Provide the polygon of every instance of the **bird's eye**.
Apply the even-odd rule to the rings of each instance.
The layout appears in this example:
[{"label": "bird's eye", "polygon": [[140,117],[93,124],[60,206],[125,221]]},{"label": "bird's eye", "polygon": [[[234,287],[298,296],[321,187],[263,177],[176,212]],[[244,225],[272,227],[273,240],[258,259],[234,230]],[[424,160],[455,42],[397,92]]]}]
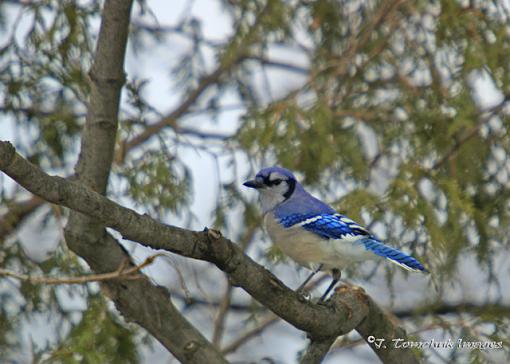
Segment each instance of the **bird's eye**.
[{"label": "bird's eye", "polygon": [[275,185],[279,185],[282,181],[281,179],[277,179],[271,182],[273,183],[271,184]]}]

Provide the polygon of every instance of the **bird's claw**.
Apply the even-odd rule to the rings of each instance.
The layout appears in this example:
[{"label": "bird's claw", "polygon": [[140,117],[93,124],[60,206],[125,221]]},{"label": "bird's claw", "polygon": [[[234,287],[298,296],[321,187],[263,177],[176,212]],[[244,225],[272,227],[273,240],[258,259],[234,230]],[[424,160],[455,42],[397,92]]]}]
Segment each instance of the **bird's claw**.
[{"label": "bird's claw", "polygon": [[311,293],[308,291],[303,290],[305,289],[301,289],[296,291],[297,295],[298,293],[299,299],[299,300],[303,302],[307,302],[311,301],[312,297]]}]

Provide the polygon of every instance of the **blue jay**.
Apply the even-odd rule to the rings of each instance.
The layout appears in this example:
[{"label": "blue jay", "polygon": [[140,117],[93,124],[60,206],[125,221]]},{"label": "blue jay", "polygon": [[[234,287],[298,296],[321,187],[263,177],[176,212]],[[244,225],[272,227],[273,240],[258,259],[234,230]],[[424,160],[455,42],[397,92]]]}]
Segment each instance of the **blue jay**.
[{"label": "blue jay", "polygon": [[428,273],[422,264],[412,257],[384,244],[367,230],[352,220],[338,213],[331,207],[314,197],[306,191],[289,170],[279,167],[269,167],[259,171],[254,180],[246,181],[243,186],[259,190],[260,196],[260,201],[264,218],[264,225],[274,244],[280,248],[282,252],[301,265],[314,271],[297,290],[301,291],[315,273],[323,269],[331,271],[333,280],[320,300],[323,301],[340,278],[341,270],[351,263],[372,259],[380,259],[384,258],[410,271]]}]

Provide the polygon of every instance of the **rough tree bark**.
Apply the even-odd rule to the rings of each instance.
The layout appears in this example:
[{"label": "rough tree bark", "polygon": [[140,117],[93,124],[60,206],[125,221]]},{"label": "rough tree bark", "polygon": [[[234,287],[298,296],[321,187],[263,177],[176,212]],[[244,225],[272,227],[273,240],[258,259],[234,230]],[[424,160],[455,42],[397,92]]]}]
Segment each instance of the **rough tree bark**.
[{"label": "rough tree bark", "polygon": [[[10,143],[0,141],[0,169],[28,190],[47,201],[68,207],[72,210],[65,232],[66,241],[70,248],[85,260],[96,273],[113,271],[129,258],[116,240],[106,232],[105,227],[113,228],[127,238],[143,245],[210,262],[226,273],[234,286],[240,286],[267,308],[297,328],[310,334],[311,343],[303,358],[304,363],[319,363],[327,353],[335,338],[356,329],[366,339],[371,335],[391,341],[395,336],[406,340],[405,332],[393,323],[389,318],[362,290],[345,287],[338,290],[326,304],[320,305],[307,301],[287,287],[272,274],[245,255],[239,247],[215,231],[195,232],[163,224],[146,215],[142,215],[115,203],[105,197],[115,143],[121,90],[125,79],[123,68],[132,1],[122,0],[107,0],[104,5],[102,20],[93,66],[90,72],[91,90],[86,122],[82,137],[81,152],[76,168],[76,179],[72,181],[48,175],[19,155]],[[167,291],[150,283],[146,278],[133,281],[111,281],[103,284],[107,292],[125,318],[136,322],[146,329],[168,349],[179,361],[187,363],[223,363],[227,360],[205,337],[182,316],[172,303]],[[407,349],[395,349],[388,345],[384,348],[371,347],[384,363],[418,363],[412,351]]]},{"label": "rough tree bark", "polygon": [[[147,215],[141,215],[130,209],[123,207],[82,185],[56,176],[49,176],[18,154],[9,142],[0,141],[0,169],[28,190],[50,202],[65,206],[99,221],[99,225],[115,229],[125,238],[155,249],[161,249],[184,256],[211,262],[227,274],[233,285],[241,287],[267,308],[297,328],[307,332],[312,340],[311,352],[325,355],[324,344],[331,339],[356,329],[366,341],[369,335],[384,339],[386,343],[391,343],[393,338],[407,339],[405,332],[394,323],[362,290],[345,287],[337,290],[331,300],[325,305],[314,304],[288,288],[272,274],[243,253],[239,247],[213,230],[198,232],[160,223]],[[122,313],[146,328],[183,362],[192,362],[188,356],[178,356],[172,343],[176,331],[161,332],[165,327],[160,321],[166,319],[158,309],[156,318],[145,310],[154,309],[148,303],[158,306],[170,305],[173,314],[172,319],[184,320],[171,304],[169,297],[163,298],[156,293],[164,290],[156,287],[148,291],[143,291],[134,286],[137,282],[110,283],[114,292],[112,297]],[[384,363],[415,363],[419,362],[410,349],[395,349],[391,344],[378,348],[372,344],[373,349]],[[90,240],[95,252],[91,259],[93,269],[99,272],[106,268],[102,260],[112,261],[111,257],[101,257],[107,252],[96,242]],[[122,263],[123,251],[118,247],[120,255],[114,264],[107,267],[110,271]],[[153,294],[160,297],[161,301],[151,298]],[[315,354],[316,362],[320,362],[319,355]],[[151,285],[146,281],[144,290]],[[111,237],[107,240],[116,243]]]},{"label": "rough tree bark", "polygon": [[[132,1],[124,0],[109,0],[104,3],[100,30],[93,65],[89,74],[91,82],[91,90],[85,127],[83,132],[80,154],[76,168],[77,181],[105,195],[112,161],[116,137],[121,89],[125,81],[124,64]],[[145,328],[181,361],[192,363],[222,363],[227,362],[216,348],[205,339],[178,311],[171,302],[168,293],[162,288],[153,286],[146,280],[118,282],[113,281],[106,283],[109,295],[121,313],[128,319],[135,321]],[[97,272],[107,272],[120,266],[128,257],[116,240],[105,231],[104,225],[97,220],[76,212],[71,212],[65,231],[65,235],[69,248],[86,260],[92,269]]]}]

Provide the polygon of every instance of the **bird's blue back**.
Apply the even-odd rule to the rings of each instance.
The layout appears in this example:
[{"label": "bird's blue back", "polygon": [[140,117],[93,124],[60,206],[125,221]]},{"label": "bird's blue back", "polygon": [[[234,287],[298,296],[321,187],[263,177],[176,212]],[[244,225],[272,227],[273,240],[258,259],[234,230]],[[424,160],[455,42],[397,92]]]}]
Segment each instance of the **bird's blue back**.
[{"label": "bird's blue back", "polygon": [[317,214],[326,213],[333,214],[337,212],[334,209],[305,191],[301,184],[297,183],[294,193],[290,198],[278,205],[274,210],[275,217],[279,219],[295,214]]}]

